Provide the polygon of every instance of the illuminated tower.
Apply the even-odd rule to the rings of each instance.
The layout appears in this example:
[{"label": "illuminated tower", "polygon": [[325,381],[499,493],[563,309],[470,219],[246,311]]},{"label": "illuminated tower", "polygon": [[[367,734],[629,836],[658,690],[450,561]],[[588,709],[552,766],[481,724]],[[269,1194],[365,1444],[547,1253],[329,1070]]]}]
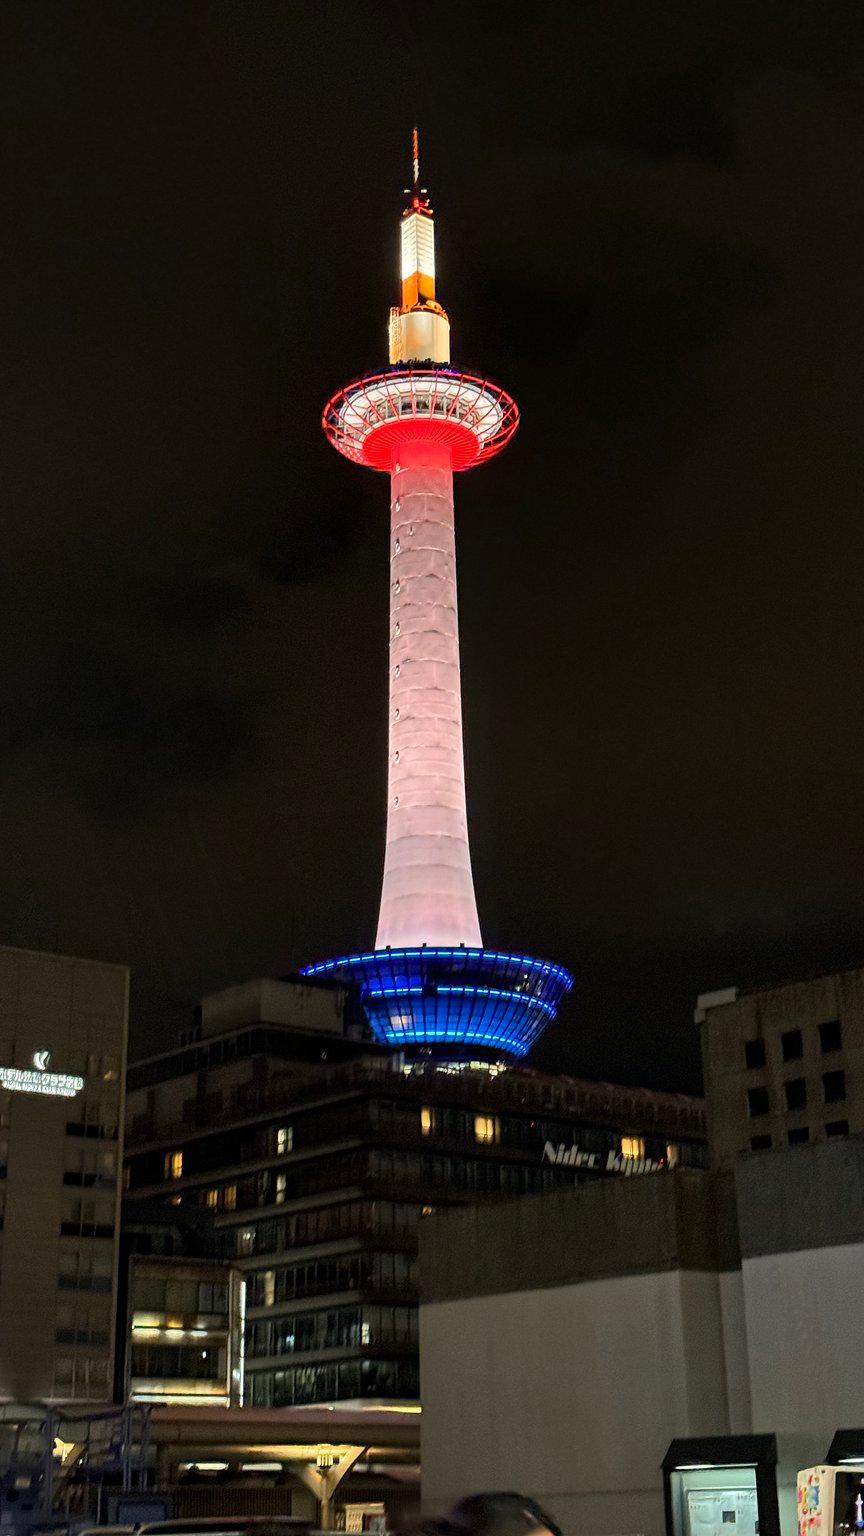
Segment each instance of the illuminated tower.
[{"label": "illuminated tower", "polygon": [[334,395],[324,410],[322,427],[332,444],[349,459],[391,475],[388,810],[384,874],[375,951],[306,968],[309,974],[337,974],[357,983],[375,1035],[392,1045],[444,1048],[448,1056],[489,1051],[523,1055],[549,1021],[571,979],[562,968],[524,956],[483,949],[473,884],[466,813],[456,581],[453,474],[486,461],[506,445],[519,423],[516,402],[497,384],[450,368],[450,321],[435,295],[434,213],[420,180],[416,129],[413,140],[413,182],[401,223],[402,302],[389,313],[389,370],[362,378]]}]

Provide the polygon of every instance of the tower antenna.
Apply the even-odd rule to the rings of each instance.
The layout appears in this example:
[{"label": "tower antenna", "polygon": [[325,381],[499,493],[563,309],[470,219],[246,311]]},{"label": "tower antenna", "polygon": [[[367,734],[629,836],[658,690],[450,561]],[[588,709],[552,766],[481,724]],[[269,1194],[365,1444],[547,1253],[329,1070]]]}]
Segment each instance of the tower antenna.
[{"label": "tower antenna", "polygon": [[417,126],[413,127],[412,134],[413,183],[413,188],[415,195],[419,194],[419,135]]}]

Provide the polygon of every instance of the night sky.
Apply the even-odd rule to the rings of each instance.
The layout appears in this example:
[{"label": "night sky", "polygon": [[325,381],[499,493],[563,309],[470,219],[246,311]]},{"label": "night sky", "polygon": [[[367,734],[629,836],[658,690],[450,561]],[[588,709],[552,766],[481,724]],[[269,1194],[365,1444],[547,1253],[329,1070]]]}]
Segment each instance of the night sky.
[{"label": "night sky", "polygon": [[387,482],[334,455],[318,429],[321,405],[334,388],[386,361],[386,309],[397,297],[397,226],[415,117],[437,221],[439,292],[452,320],[454,362],[501,380],[522,405],[523,426],[506,455],[456,484],[469,812],[483,938],[563,961],[576,975],[575,993],[535,1059],[567,1070],[674,1088],[699,1087],[696,993],[833,969],[864,960],[862,341],[864,21],[859,1],[581,0],[527,6],[214,0],[4,0],[0,15],[2,557],[0,561],[0,941],[129,962],[133,970],[133,1051],[172,1044],[202,992],[371,943],[383,856],[386,760]]}]

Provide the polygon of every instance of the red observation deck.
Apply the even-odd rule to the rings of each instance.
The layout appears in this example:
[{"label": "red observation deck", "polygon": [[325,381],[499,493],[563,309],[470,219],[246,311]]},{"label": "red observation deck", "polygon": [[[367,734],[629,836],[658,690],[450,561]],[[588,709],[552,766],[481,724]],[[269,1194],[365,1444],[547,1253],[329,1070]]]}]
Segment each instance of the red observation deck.
[{"label": "red observation deck", "polygon": [[364,377],[335,393],[324,409],[321,426],[333,446],[351,461],[391,474],[405,446],[416,444],[447,446],[453,471],[473,468],[499,453],[517,430],[519,410],[509,393],[490,381],[444,367],[410,368],[394,367],[385,372]]}]

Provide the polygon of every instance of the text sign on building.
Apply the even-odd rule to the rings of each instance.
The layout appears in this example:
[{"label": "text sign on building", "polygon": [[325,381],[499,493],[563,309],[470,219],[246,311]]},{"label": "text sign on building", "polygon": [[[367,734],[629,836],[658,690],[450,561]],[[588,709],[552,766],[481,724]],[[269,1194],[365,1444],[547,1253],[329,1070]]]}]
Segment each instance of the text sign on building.
[{"label": "text sign on building", "polygon": [[50,1053],[46,1051],[36,1051],[33,1056],[33,1067],[26,1069],[8,1066],[0,1066],[0,1088],[13,1092],[22,1092],[54,1097],[72,1098],[84,1089],[84,1080],[82,1076],[47,1071],[47,1065]]},{"label": "text sign on building", "polygon": [[601,1161],[602,1153],[582,1151],[577,1144],[570,1146],[545,1141],[542,1159],[558,1166],[589,1169],[622,1174],[626,1176],[658,1171],[665,1167],[664,1162],[644,1157],[629,1157],[610,1149],[606,1155],[605,1161]]}]

